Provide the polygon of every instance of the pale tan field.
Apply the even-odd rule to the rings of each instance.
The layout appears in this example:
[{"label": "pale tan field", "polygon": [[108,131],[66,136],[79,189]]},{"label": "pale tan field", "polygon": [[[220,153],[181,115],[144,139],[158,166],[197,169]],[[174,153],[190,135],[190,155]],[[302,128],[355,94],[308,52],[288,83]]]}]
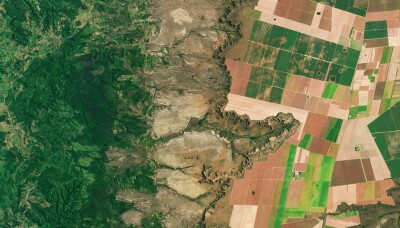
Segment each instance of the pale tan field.
[{"label": "pale tan field", "polygon": [[231,219],[229,225],[232,228],[253,228],[255,223],[257,212],[258,206],[250,205],[234,205],[233,208]]}]

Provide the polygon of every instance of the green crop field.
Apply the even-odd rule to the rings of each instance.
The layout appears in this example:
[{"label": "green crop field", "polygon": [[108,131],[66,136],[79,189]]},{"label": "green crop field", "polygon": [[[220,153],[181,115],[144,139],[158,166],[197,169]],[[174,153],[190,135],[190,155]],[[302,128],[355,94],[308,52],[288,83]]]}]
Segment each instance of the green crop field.
[{"label": "green crop field", "polygon": [[299,32],[287,29],[287,32],[285,38],[286,38],[284,43],[282,44],[281,48],[285,50],[292,51],[292,52],[295,51],[296,43],[299,36]]},{"label": "green crop field", "polygon": [[400,177],[400,167],[399,169],[400,161],[400,122],[399,118],[400,110],[400,106],[398,102],[395,105],[383,113],[381,115],[368,125],[368,127],[373,136],[376,143],[393,177]]},{"label": "green crop field", "polygon": [[373,30],[365,31],[364,35],[364,39],[375,39],[388,37],[388,33],[387,29],[379,29],[377,30]]},{"label": "green crop field", "polygon": [[310,146],[312,142],[313,136],[310,134],[305,134],[299,145],[301,148],[308,149]]},{"label": "green crop field", "polygon": [[270,102],[279,104],[280,103],[282,98],[283,90],[282,88],[274,87],[272,87],[270,96],[269,100]]},{"label": "green crop field", "polygon": [[267,23],[256,20],[254,23],[250,39],[255,42],[266,44],[267,44],[272,29],[272,25]]},{"label": "green crop field", "polygon": [[255,43],[253,43],[252,46],[251,53],[250,51],[249,56],[248,63],[259,66],[261,65],[262,58],[264,54],[265,50],[265,46],[261,44]]},{"label": "green crop field", "polygon": [[381,64],[386,64],[390,62],[393,50],[393,47],[384,47],[384,51],[382,55]]},{"label": "green crop field", "polygon": [[279,26],[275,26],[275,24],[272,28],[267,44],[274,47],[279,48],[283,42],[283,38],[285,37],[287,29]]},{"label": "green crop field", "polygon": [[249,81],[247,86],[245,95],[246,97],[255,98],[257,97],[259,89],[259,85],[261,84]]},{"label": "green crop field", "polygon": [[277,71],[275,71],[274,79],[273,84],[273,86],[281,88],[284,88],[286,84],[289,77],[288,73]]},{"label": "green crop field", "polygon": [[324,136],[324,139],[328,140],[332,142],[336,142],[338,138],[339,133],[343,122],[343,120],[334,118],[336,119],[334,119],[332,120]]},{"label": "green crop field", "polygon": [[267,101],[269,100],[270,93],[271,87],[268,85],[264,84],[260,84],[258,94],[256,97],[257,99]]},{"label": "green crop field", "polygon": [[[346,86],[350,86],[354,75],[360,51],[356,49],[333,43],[278,26],[259,21],[255,21],[251,34],[250,40],[258,43],[250,42],[245,55],[244,61],[251,64],[268,68],[272,68],[281,72],[295,74],[319,80],[324,80],[331,81]],[[283,81],[279,81],[279,84],[274,85],[282,88]],[[275,95],[276,91],[273,91],[273,101],[277,102]],[[329,97],[334,95],[328,93],[324,95]],[[327,74],[328,69],[330,69],[328,75]]]},{"label": "green crop field", "polygon": [[338,84],[329,82],[330,83],[327,83],[326,87],[322,95],[323,98],[332,99],[335,94],[336,91],[338,87]]},{"label": "green crop field", "polygon": [[282,50],[280,50],[277,59],[275,63],[275,70],[286,72],[287,72],[288,67],[291,59],[292,54],[293,53]]}]

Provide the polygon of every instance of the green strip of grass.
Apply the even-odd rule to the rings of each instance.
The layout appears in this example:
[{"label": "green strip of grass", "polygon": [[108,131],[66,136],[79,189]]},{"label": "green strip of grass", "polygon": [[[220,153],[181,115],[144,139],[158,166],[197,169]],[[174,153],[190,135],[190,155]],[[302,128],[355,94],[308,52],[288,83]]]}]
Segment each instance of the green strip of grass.
[{"label": "green strip of grass", "polygon": [[390,62],[393,50],[393,47],[391,46],[389,47],[385,47],[384,50],[381,61],[382,64],[386,64]]},{"label": "green strip of grass", "polygon": [[338,84],[334,83],[331,83],[329,82],[326,87],[323,93],[322,97],[328,99],[332,99],[335,94],[338,87]]},{"label": "green strip of grass", "polygon": [[299,145],[300,147],[308,150],[311,144],[313,137],[313,136],[309,134],[305,134]]}]

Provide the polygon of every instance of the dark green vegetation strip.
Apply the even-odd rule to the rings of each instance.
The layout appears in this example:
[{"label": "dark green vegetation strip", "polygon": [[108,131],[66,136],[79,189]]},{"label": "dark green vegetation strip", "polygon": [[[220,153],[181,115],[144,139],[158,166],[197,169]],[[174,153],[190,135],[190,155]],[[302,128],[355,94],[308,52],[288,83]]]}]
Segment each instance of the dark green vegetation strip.
[{"label": "dark green vegetation strip", "polygon": [[393,50],[393,46],[389,46],[391,47],[384,47],[384,50],[381,61],[381,64],[385,64],[390,63],[391,58]]},{"label": "dark green vegetation strip", "polygon": [[332,99],[335,94],[338,87],[338,84],[334,83],[328,83],[322,95],[323,98]]},{"label": "dark green vegetation strip", "polygon": [[365,25],[365,30],[372,30],[387,29],[387,21],[385,20],[381,21],[376,21],[366,22]]},{"label": "dark green vegetation strip", "polygon": [[387,24],[387,22],[385,21],[373,21],[371,22],[366,22],[365,26],[364,39],[375,39],[388,37]]},{"label": "dark green vegetation strip", "polygon": [[314,137],[310,134],[305,134],[299,145],[302,148],[308,150],[312,142],[313,138]]},{"label": "dark green vegetation strip", "polygon": [[343,122],[343,120],[341,119],[334,118],[331,122],[328,129],[327,130],[324,136],[324,139],[328,140],[332,142],[336,142],[338,138],[339,133]]},{"label": "dark green vegetation strip", "polygon": [[400,103],[398,103],[386,111],[368,125],[368,127],[388,167],[391,172],[392,177],[400,177],[400,117]]},{"label": "dark green vegetation strip", "polygon": [[[49,1],[45,0],[31,1],[17,1],[7,0],[2,2],[1,28],[0,69],[2,87],[6,90],[4,111],[1,118],[11,125],[10,134],[1,133],[2,143],[0,157],[0,190],[1,194],[0,211],[2,227],[112,227],[121,223],[120,214],[128,209],[128,205],[115,201],[115,194],[118,189],[131,188],[152,194],[158,191],[152,179],[155,167],[153,163],[144,161],[136,167],[121,170],[108,167],[105,153],[111,146],[137,154],[153,144],[148,134],[147,117],[152,111],[152,96],[140,76],[145,68],[150,69],[161,60],[145,54],[143,44],[149,31],[157,27],[156,22],[149,20],[149,4],[145,1],[89,1]],[[161,216],[143,219],[142,224],[156,224]],[[84,21],[93,14],[97,20]],[[134,111],[128,110],[129,106],[141,107]],[[138,11],[131,11],[128,5]],[[76,18],[81,15],[82,21]]]}]

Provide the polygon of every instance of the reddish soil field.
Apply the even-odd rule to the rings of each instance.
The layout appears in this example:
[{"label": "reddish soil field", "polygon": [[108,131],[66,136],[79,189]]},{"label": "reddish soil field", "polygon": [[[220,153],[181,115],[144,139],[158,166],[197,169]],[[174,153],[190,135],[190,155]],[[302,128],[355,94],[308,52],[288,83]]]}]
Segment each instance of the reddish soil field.
[{"label": "reddish soil field", "polygon": [[368,182],[369,181],[374,181],[375,179],[373,170],[370,159],[363,159],[361,160],[363,165],[364,171]]},{"label": "reddish soil field", "polygon": [[307,133],[313,135],[315,137],[323,138],[328,128],[327,126],[318,125],[309,123],[307,122],[305,125],[304,130],[303,128],[303,133]]},{"label": "reddish soil field", "polygon": [[310,146],[309,151],[320,154],[325,155],[327,155],[329,151],[330,147],[332,143],[329,141],[321,138],[313,137],[313,140]]},{"label": "reddish soil field", "polygon": [[306,95],[301,93],[296,93],[294,101],[292,105],[292,107],[298,108],[300,109],[304,109],[306,101]]},{"label": "reddish soil field", "polygon": [[329,127],[330,123],[331,122],[333,118],[323,115],[315,113],[309,113],[308,117],[307,118],[306,125],[312,124],[314,125],[318,125],[326,127]]},{"label": "reddish soil field", "polygon": [[240,95],[244,95],[246,91],[247,85],[247,83],[249,79],[252,67],[250,64],[247,64],[239,61],[235,61],[231,59],[227,59],[226,58],[225,63],[227,66],[227,68],[230,72],[231,77],[232,75],[231,93]]},{"label": "reddish soil field", "polygon": [[305,172],[307,167],[307,163],[295,163],[293,169],[294,172]]},{"label": "reddish soil field", "polygon": [[277,167],[273,169],[272,178],[270,179],[277,180],[283,180],[285,175],[286,168],[281,167]]},{"label": "reddish soil field", "polygon": [[248,179],[264,179],[264,174],[266,167],[266,162],[255,161],[253,165],[252,170],[246,170],[245,177],[243,178]]},{"label": "reddish soil field", "polygon": [[317,112],[318,105],[319,101],[319,98],[314,96],[312,96],[306,99],[306,103],[304,109],[311,112]]},{"label": "reddish soil field", "polygon": [[262,183],[260,193],[261,191],[261,193],[258,199],[258,205],[272,205],[273,203],[275,191],[276,186],[278,181],[274,180],[263,180]]},{"label": "reddish soil field", "polygon": [[324,18],[321,19],[321,20],[318,28],[321,29],[328,31],[331,31],[332,23],[332,21],[328,19]]},{"label": "reddish soil field", "polygon": [[234,184],[230,201],[231,205],[272,205],[274,198],[275,191],[277,182],[283,180],[285,175],[286,167],[281,167],[283,148],[285,147],[281,147],[274,153],[269,154],[267,162],[258,161],[254,162],[252,169],[245,172],[244,179],[238,179],[234,180]]},{"label": "reddish soil field", "polygon": [[302,191],[301,191],[304,185],[304,181],[296,181],[292,180],[289,187],[287,199],[286,203],[287,207],[295,207],[299,206],[299,204],[301,196]]},{"label": "reddish soil field", "polygon": [[291,144],[299,146],[298,145],[300,141],[299,139],[300,133],[300,132],[298,129],[291,137],[286,140],[287,142]]},{"label": "reddish soil field", "polygon": [[291,107],[294,101],[295,96],[295,92],[288,90],[285,89],[283,92],[281,103],[282,105],[289,106]]},{"label": "reddish soil field", "polygon": [[300,93],[304,93],[303,94],[307,93],[309,86],[310,88],[311,79],[306,77],[300,77],[302,78],[301,82],[298,86],[296,91]]},{"label": "reddish soil field", "polygon": [[272,167],[267,166],[270,164],[268,163],[267,162],[266,167],[264,172],[264,176],[263,179],[272,179],[272,176],[274,168]]},{"label": "reddish soil field", "polygon": [[288,2],[282,3],[282,1],[278,1],[278,2],[274,11],[274,15],[286,18],[289,8],[289,4],[288,6],[287,3]]},{"label": "reddish soil field", "polygon": [[378,83],[381,82],[387,81],[386,80],[388,73],[389,68],[389,64],[380,64],[378,73],[378,77],[377,79]]},{"label": "reddish soil field", "polygon": [[250,184],[248,190],[247,189],[246,205],[258,205],[258,203],[260,196],[264,194],[261,190],[261,185],[262,187],[263,180],[256,180],[252,179],[254,180],[250,180]]},{"label": "reddish soil field", "polygon": [[267,227],[269,223],[269,219],[271,214],[272,206],[259,206],[257,211],[256,220],[254,226],[256,228],[263,228]]},{"label": "reddish soil field", "polygon": [[247,192],[250,182],[248,179],[235,179],[231,197],[231,205],[244,205],[246,202],[246,198]]},{"label": "reddish soil field", "polygon": [[267,164],[268,162],[271,165],[276,166],[274,167],[280,166],[281,162],[282,164],[283,147],[282,145],[275,153],[272,153],[268,154]]},{"label": "reddish soil field", "polygon": [[388,46],[388,38],[381,38],[383,39],[378,39],[364,40],[364,44],[365,43],[367,48],[380,47]]},{"label": "reddish soil field", "polygon": [[361,161],[357,159],[358,160],[353,160],[337,161],[335,164],[332,179],[331,186],[335,186],[351,184],[365,182],[364,172],[362,166]]}]

